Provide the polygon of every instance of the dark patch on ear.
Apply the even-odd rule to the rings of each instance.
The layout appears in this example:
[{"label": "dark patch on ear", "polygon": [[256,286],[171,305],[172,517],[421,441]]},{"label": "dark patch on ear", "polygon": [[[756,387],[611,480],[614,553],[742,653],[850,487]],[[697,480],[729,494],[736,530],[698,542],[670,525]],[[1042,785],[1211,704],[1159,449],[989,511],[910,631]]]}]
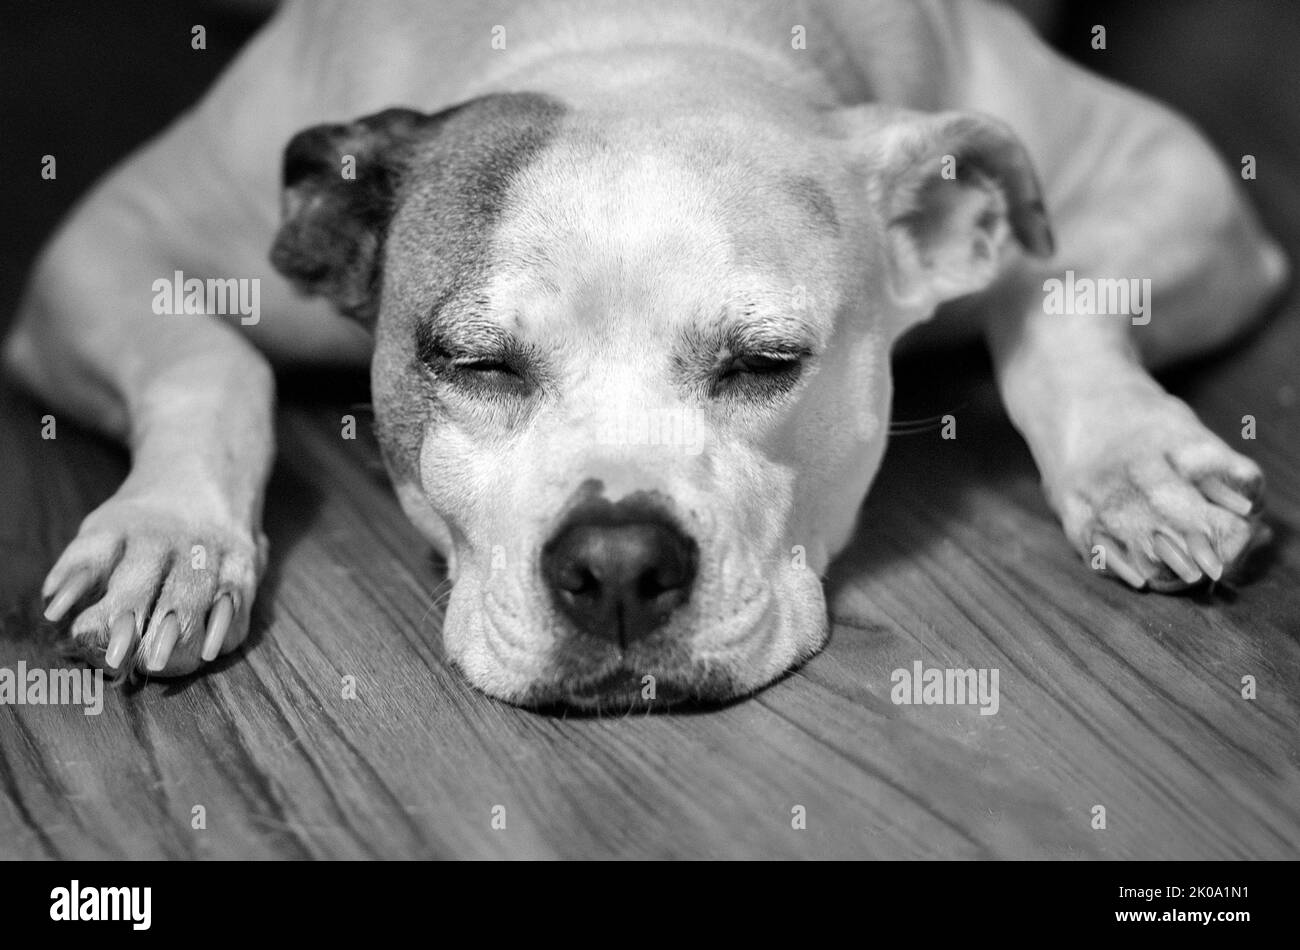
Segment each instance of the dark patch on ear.
[{"label": "dark patch on ear", "polygon": [[498,150],[478,143],[480,127],[535,113],[546,98],[529,94],[488,95],[431,115],[407,108],[393,108],[347,123],[322,124],[299,132],[286,146],[282,170],[283,192],[282,223],[271,251],[271,263],[304,293],[326,297],[342,312],[372,326],[378,306],[384,244],[388,228],[415,160],[430,143],[447,134],[458,140],[448,154],[469,156],[475,164],[457,181],[474,203],[473,213],[484,217],[496,214],[509,177],[529,150],[528,136],[505,139]]},{"label": "dark patch on ear", "polygon": [[394,108],[348,123],[322,124],[297,133],[286,146],[282,169],[282,223],[271,251],[271,263],[304,293],[328,297],[340,311],[365,323],[373,322],[383,236],[394,206],[406,155],[411,145],[440,126],[456,109],[430,116],[411,109]]}]

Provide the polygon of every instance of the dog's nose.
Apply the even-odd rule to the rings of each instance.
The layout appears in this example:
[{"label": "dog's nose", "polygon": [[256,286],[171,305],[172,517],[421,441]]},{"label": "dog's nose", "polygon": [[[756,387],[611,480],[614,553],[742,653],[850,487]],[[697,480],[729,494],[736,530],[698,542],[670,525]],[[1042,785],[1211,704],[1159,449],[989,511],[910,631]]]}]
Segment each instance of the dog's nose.
[{"label": "dog's nose", "polygon": [[542,572],[560,609],[581,631],[624,647],[659,628],[675,608],[687,600],[696,574],[697,545],[669,523],[655,519],[626,520],[615,506],[606,506],[588,516],[573,518],[542,550]]}]

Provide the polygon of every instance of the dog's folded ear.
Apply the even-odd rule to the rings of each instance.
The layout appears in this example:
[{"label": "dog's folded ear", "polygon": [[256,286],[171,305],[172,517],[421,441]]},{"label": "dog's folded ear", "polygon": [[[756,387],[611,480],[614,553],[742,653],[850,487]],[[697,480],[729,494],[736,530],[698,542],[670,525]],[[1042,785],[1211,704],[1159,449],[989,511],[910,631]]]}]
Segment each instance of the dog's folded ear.
[{"label": "dog's folded ear", "polygon": [[854,109],[852,138],[866,161],[874,201],[886,228],[893,289],[900,302],[928,307],[984,289],[998,276],[1004,264],[1004,252],[1015,242],[1029,255],[1046,257],[1054,253],[1053,239],[1037,177],[1025,147],[1007,125],[992,117],[966,112],[925,113],[875,106]]},{"label": "dog's folded ear", "polygon": [[313,126],[297,134],[289,142],[284,153],[282,222],[271,252],[271,263],[303,292],[327,297],[340,311],[372,327],[378,312],[385,241],[399,206],[412,191],[435,192],[440,198],[427,223],[431,239],[441,237],[450,254],[464,256],[468,245],[481,240],[514,173],[548,138],[565,108],[556,100],[532,92],[490,93],[432,114],[396,107],[351,122]]},{"label": "dog's folded ear", "polygon": [[411,109],[392,108],[350,123],[321,124],[296,133],[285,149],[282,170],[282,222],[271,251],[271,264],[304,292],[329,298],[340,311],[369,324],[373,321],[382,242],[410,145],[439,125],[451,110],[431,116]]}]

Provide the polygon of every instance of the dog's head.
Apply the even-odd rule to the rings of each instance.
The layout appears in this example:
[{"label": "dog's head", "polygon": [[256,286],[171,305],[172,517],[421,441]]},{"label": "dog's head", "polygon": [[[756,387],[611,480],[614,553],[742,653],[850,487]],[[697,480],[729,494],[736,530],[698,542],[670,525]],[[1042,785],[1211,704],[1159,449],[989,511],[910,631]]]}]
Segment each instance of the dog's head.
[{"label": "dog's head", "polygon": [[475,685],[515,702],[588,705],[738,696],[766,684],[820,648],[828,628],[820,575],[848,538],[883,451],[890,412],[889,351],[895,337],[943,301],[981,289],[996,277],[1011,246],[1045,253],[1051,241],[1028,157],[1006,128],[986,118],[863,107],[819,115],[797,129],[712,114],[588,115],[539,95],[504,93],[432,115],[396,108],[350,123],[310,128],[292,139],[285,156],[285,217],[271,257],[281,273],[374,328],[373,401],[384,456],[408,514],[446,554],[454,583],[443,630],[447,651]]}]

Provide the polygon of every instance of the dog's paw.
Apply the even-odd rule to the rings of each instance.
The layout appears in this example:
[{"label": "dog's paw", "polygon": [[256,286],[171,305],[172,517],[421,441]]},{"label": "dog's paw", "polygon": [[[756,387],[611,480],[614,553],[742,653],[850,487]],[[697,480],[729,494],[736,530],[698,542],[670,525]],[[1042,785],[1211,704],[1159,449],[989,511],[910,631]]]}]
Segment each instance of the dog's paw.
[{"label": "dog's paw", "polygon": [[71,635],[75,651],[96,665],[125,672],[137,671],[152,676],[179,676],[238,647],[247,636],[252,602],[265,563],[266,543],[261,532],[195,516],[178,505],[115,497],[90,514],[44,581],[42,595],[47,600],[46,619],[57,622],[72,613]]},{"label": "dog's paw", "polygon": [[1108,425],[1112,431],[1093,441],[1087,452],[1070,467],[1066,484],[1051,491],[1068,537],[1092,567],[1106,572],[1139,589],[1177,591],[1204,581],[1230,577],[1252,551],[1269,541],[1270,533],[1259,517],[1264,478],[1258,466],[1211,433],[1182,402],[1167,396],[1146,406],[1130,407],[1125,423]]}]

